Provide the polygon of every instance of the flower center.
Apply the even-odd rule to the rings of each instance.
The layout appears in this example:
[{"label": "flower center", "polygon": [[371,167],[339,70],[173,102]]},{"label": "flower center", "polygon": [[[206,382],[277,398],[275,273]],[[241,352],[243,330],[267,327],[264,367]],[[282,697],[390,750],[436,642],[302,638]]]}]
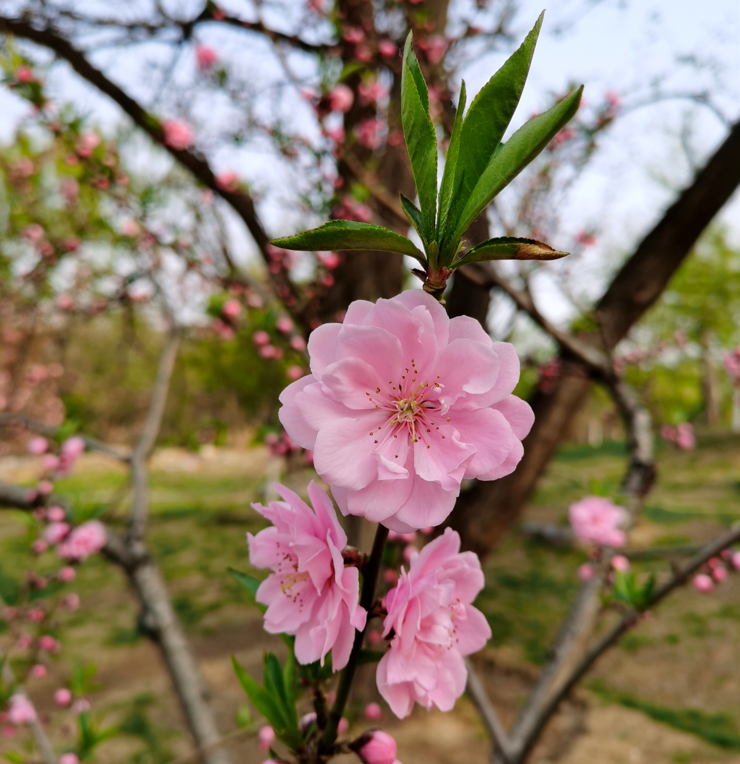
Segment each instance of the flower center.
[{"label": "flower center", "polygon": [[413,422],[415,419],[420,408],[420,406],[415,399],[411,398],[412,399],[403,399],[395,401],[395,406],[398,412],[395,417],[396,422],[397,421]]}]

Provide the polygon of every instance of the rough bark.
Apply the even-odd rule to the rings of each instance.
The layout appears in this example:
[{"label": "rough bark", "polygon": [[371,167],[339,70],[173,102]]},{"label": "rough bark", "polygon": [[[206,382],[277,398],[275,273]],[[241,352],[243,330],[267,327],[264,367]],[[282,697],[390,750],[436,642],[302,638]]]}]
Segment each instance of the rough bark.
[{"label": "rough bark", "polygon": [[[602,330],[583,339],[610,352],[641,317],[657,300],[704,230],[740,184],[740,124],[736,124],[692,184],[683,192],[644,239],[613,280],[595,310]],[[535,414],[535,425],[524,443],[524,458],[513,475],[491,483],[477,483],[461,495],[452,519],[453,525],[461,534],[465,547],[485,556],[519,517],[527,499],[568,430],[571,419],[588,398],[591,382],[586,368],[562,353],[564,372],[547,396],[537,391],[531,401]]]}]

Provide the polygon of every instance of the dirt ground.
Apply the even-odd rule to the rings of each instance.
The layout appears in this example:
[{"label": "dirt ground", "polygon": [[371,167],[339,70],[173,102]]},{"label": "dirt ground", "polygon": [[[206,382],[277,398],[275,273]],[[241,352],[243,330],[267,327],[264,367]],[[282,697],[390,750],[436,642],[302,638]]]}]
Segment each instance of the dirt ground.
[{"label": "dirt ground", "polygon": [[[685,589],[654,613],[596,666],[585,682],[560,709],[531,757],[532,764],[704,764],[740,761],[740,576],[733,575],[709,597]],[[236,731],[236,710],[247,703],[229,665],[232,654],[257,677],[265,648],[280,653],[281,643],[261,630],[259,613],[251,608],[226,572],[227,565],[249,571],[243,533],[263,525],[248,504],[264,493],[264,475],[277,469],[262,448],[241,452],[210,449],[199,456],[168,448],[155,456],[152,475],[153,509],[150,539],[210,685],[224,734]],[[98,688],[90,696],[94,712],[103,724],[120,723],[129,734],[115,737],[97,750],[97,760],[106,764],[133,762],[158,764],[186,754],[191,748],[157,649],[136,631],[137,607],[121,573],[95,558],[82,568],[75,589],[83,599],[80,611],[63,616],[64,649],[49,665],[49,676],[28,686],[41,712],[52,717],[55,743],[72,741],[72,718],[54,711],[50,693],[68,682],[72,658],[97,665]],[[546,548],[514,533],[486,564],[486,588],[478,600],[494,631],[490,646],[475,659],[478,670],[505,725],[511,724],[532,685],[577,585],[575,571],[585,558],[583,551]],[[669,545],[706,540],[740,517],[740,443],[721,441],[689,455],[667,452],[661,455],[661,479],[631,540],[635,546]],[[450,714],[417,710],[401,724],[386,714],[387,727],[397,739],[402,764],[485,764],[491,749],[472,704],[464,697]],[[606,449],[580,453],[576,449],[556,459],[527,512],[527,518],[562,523],[569,503],[600,486],[616,485],[623,466],[623,457]],[[82,508],[108,503],[113,496],[124,496],[125,474],[101,456],[86,456],[74,475],[58,487]],[[0,516],[0,579],[22,575],[29,539],[19,514],[3,512]],[[250,733],[238,733],[230,745],[241,764],[258,764],[266,759]],[[0,480],[31,481],[38,466],[31,459],[0,460]],[[374,698],[371,670],[362,678],[363,702]],[[354,731],[363,728],[360,703],[349,708]],[[0,739],[0,754],[20,748],[20,739]],[[667,571],[665,560],[641,564],[640,570]],[[106,517],[112,524],[123,523],[125,497],[119,509]],[[290,476],[291,483],[305,485],[307,473]],[[53,567],[54,560],[41,558],[39,566]]]}]

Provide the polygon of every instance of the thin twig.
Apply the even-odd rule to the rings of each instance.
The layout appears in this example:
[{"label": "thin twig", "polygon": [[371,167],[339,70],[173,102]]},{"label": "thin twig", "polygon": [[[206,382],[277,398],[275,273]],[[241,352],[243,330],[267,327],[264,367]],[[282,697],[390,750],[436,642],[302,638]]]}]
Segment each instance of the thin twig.
[{"label": "thin twig", "polygon": [[468,674],[467,681],[467,689],[473,702],[476,707],[489,735],[495,743],[498,753],[504,764],[514,761],[510,740],[476,672],[472,663],[469,658],[464,658]]}]

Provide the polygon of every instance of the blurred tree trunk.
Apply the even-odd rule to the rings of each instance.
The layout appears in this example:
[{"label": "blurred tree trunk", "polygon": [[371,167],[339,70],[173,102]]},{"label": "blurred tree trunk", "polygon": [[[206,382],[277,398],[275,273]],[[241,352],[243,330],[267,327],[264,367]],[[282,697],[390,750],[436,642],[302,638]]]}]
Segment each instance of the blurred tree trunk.
[{"label": "blurred tree trunk", "polygon": [[[602,331],[581,337],[610,352],[657,300],[704,230],[740,184],[740,123],[738,123],[694,180],[640,244],[618,273],[594,311]],[[514,474],[493,482],[478,482],[462,493],[450,521],[461,534],[465,547],[485,557],[519,517],[526,502],[566,433],[573,417],[588,398],[592,382],[583,366],[561,353],[561,375],[547,395],[537,391],[530,402],[535,412],[535,425],[524,443],[524,456]],[[480,307],[469,280],[456,279],[450,303]]]}]

